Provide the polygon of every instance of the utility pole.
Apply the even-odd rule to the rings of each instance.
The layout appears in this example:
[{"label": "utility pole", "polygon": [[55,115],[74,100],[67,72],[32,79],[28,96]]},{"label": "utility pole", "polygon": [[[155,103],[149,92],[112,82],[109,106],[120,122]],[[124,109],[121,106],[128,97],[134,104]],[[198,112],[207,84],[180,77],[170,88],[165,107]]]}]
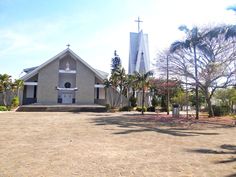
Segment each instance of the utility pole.
[{"label": "utility pole", "polygon": [[187,81],[187,67],[185,72],[186,78],[185,77],[186,81],[186,107],[187,105],[186,112],[186,117],[188,118],[189,117],[188,110],[189,105],[188,94]]},{"label": "utility pole", "polygon": [[196,94],[195,92],[196,96],[196,118],[194,119],[199,119],[199,86],[198,79],[198,75],[197,66],[198,68],[197,63],[196,50],[196,46],[195,44],[193,48],[194,56],[195,71],[196,84],[196,88],[195,90]]},{"label": "utility pole", "polygon": [[169,57],[168,54],[166,60],[167,58],[167,82],[166,80],[167,86],[167,115],[169,115]]}]

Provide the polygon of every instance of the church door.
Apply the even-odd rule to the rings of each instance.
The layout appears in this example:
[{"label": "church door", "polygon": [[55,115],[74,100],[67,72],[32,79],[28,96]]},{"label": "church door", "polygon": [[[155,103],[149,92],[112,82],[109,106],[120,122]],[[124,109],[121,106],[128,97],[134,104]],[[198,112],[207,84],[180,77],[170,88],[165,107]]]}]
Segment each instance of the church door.
[{"label": "church door", "polygon": [[72,104],[72,94],[70,93],[63,93],[62,96],[62,103],[68,104]]}]

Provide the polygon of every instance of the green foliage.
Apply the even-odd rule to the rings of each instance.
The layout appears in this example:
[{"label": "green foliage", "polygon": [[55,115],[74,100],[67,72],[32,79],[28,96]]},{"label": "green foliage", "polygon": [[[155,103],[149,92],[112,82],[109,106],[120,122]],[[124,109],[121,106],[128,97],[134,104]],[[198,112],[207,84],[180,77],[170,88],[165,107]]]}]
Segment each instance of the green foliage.
[{"label": "green foliage", "polygon": [[17,79],[13,82],[15,83],[12,83],[12,87],[13,91],[16,91],[17,92],[17,96],[19,97],[19,93],[21,89],[22,90],[24,86],[24,81],[19,79]]},{"label": "green foliage", "polygon": [[[195,93],[190,93],[189,98],[189,100],[192,104],[192,106],[196,106],[196,97]],[[199,92],[199,106],[203,105],[205,102],[205,96],[201,93],[203,92]]]},{"label": "green foliage", "polygon": [[120,107],[119,111],[132,111],[132,107],[130,106],[125,106],[121,108]]},{"label": "green foliage", "polygon": [[179,90],[178,88],[174,96],[171,100],[172,103],[176,103],[182,106],[187,103],[186,96],[186,94],[183,89],[179,88]]},{"label": "green foliage", "polygon": [[19,106],[19,98],[20,97],[16,96],[12,99],[12,102],[11,103],[13,108],[17,108],[15,107]]},{"label": "green foliage", "polygon": [[[142,112],[142,107],[138,107],[137,106],[136,111],[141,112]],[[144,106],[143,108],[143,112],[146,112],[147,110],[148,109]]]},{"label": "green foliage", "polygon": [[12,80],[10,75],[6,74],[0,74],[0,92],[4,93],[1,95],[3,95],[2,100],[4,105],[7,106],[7,91],[10,91],[12,88]]},{"label": "green foliage", "polygon": [[226,89],[221,89],[217,90],[215,94],[215,98],[219,100],[221,105],[233,106],[231,105],[236,102],[236,89],[234,88],[228,88]]},{"label": "green foliage", "polygon": [[12,83],[11,76],[7,74],[0,74],[0,90],[1,92],[5,92],[7,90],[11,89]]},{"label": "green foliage", "polygon": [[151,106],[147,108],[147,111],[150,112],[155,112],[155,107],[153,106]]},{"label": "green foliage", "polygon": [[0,106],[0,111],[8,111],[7,107],[5,106]]},{"label": "green foliage", "polygon": [[157,96],[153,96],[153,97],[151,101],[152,107],[156,108],[154,107],[158,106],[158,101]]},{"label": "green foliage", "polygon": [[117,53],[116,49],[114,52],[114,58],[112,58],[111,67],[112,72],[113,72],[121,67],[121,60],[118,54]]},{"label": "green foliage", "polygon": [[166,112],[167,111],[167,107],[166,100],[166,98],[167,100],[166,95],[163,95],[161,98],[161,112]]},{"label": "green foliage", "polygon": [[106,106],[105,104],[106,110],[110,110],[111,108],[110,104],[106,104]]},{"label": "green foliage", "polygon": [[133,96],[132,95],[129,99],[129,101],[131,105],[131,107],[136,107],[137,105],[137,98]]},{"label": "green foliage", "polygon": [[229,115],[230,111],[230,107],[228,106],[218,106],[214,105],[212,106],[213,110],[215,116],[220,116]]}]

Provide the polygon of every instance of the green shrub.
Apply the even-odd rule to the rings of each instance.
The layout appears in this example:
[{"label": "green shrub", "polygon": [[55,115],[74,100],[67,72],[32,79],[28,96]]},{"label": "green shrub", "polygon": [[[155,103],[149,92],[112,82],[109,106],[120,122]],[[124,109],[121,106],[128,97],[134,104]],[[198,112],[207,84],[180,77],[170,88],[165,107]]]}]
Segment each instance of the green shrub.
[{"label": "green shrub", "polygon": [[151,101],[152,107],[154,107],[158,106],[158,100],[156,96],[153,96],[152,100]]},{"label": "green shrub", "polygon": [[8,109],[6,110],[11,111],[12,107],[11,105],[5,107]]},{"label": "green shrub", "polygon": [[153,106],[151,106],[147,108],[147,111],[150,112],[155,112],[155,107]]},{"label": "green shrub", "polygon": [[129,101],[131,105],[131,107],[136,107],[137,105],[136,101],[137,103],[137,98],[136,98],[133,96],[132,95],[129,99]]},{"label": "green shrub", "polygon": [[121,108],[120,107],[119,111],[131,111],[132,109],[132,107],[130,106],[125,106]]},{"label": "green shrub", "polygon": [[[136,111],[141,112],[142,111],[142,107],[138,107],[137,106]],[[143,110],[144,113],[145,111],[146,113],[147,109],[144,105]]]},{"label": "green shrub", "polygon": [[214,116],[221,116],[228,115],[230,112],[230,107],[228,106],[219,106],[213,105],[212,108],[213,108]]},{"label": "green shrub", "polygon": [[110,104],[106,104],[106,106],[105,104],[106,110],[110,110],[111,108]]},{"label": "green shrub", "polygon": [[8,111],[7,107],[5,106],[0,106],[0,111]]},{"label": "green shrub", "polygon": [[11,103],[13,108],[17,108],[15,107],[19,106],[19,97],[16,96],[13,98]]}]

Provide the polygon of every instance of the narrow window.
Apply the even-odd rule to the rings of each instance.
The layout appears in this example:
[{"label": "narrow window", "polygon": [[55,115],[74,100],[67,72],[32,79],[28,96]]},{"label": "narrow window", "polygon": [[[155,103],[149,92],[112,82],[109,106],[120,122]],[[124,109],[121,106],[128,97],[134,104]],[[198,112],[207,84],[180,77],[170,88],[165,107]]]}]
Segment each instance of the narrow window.
[{"label": "narrow window", "polygon": [[[96,98],[99,99],[99,88],[97,86],[96,93],[97,91]],[[99,85],[99,83],[96,84]]]}]

